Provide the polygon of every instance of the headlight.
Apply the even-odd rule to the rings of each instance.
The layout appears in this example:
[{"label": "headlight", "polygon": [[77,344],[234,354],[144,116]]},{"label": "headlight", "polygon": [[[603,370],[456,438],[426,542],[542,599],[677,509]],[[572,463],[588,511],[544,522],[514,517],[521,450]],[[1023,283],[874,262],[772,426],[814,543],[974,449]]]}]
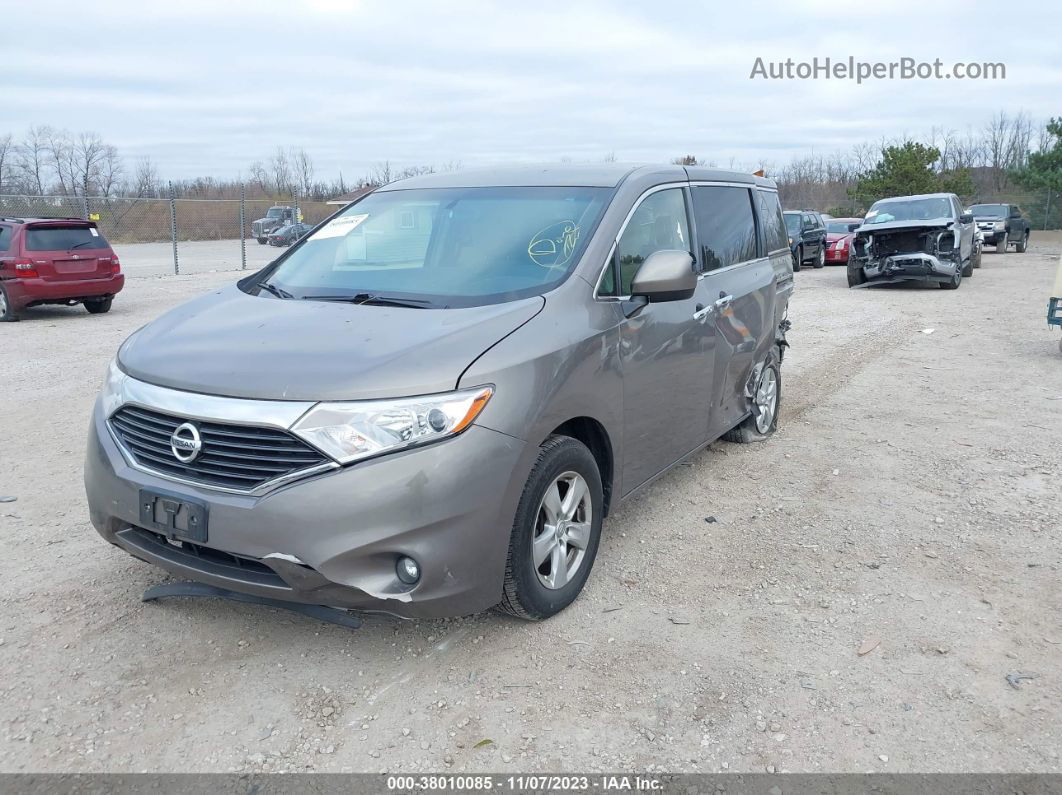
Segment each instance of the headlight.
[{"label": "headlight", "polygon": [[291,428],[292,432],[343,464],[389,452],[433,442],[458,434],[472,423],[486,405],[493,393],[492,386],[421,397],[388,400],[317,404]]},{"label": "headlight", "polygon": [[1005,222],[1001,220],[1000,221],[996,221],[994,225],[996,230],[1003,230],[1005,227]]},{"label": "headlight", "polygon": [[120,405],[122,401],[122,386],[128,378],[118,367],[117,358],[113,358],[108,366],[100,391],[100,399],[102,403],[105,416],[110,416]]}]

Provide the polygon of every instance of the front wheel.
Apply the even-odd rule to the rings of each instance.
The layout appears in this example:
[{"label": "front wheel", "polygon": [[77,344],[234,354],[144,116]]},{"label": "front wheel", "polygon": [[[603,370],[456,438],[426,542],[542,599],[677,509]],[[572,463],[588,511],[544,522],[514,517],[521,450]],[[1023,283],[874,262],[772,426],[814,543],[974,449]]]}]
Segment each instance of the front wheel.
[{"label": "front wheel", "polygon": [[1023,236],[1020,242],[1016,246],[1016,253],[1025,253],[1027,250],[1029,238],[1029,233],[1030,232],[1026,231]]},{"label": "front wheel", "polygon": [[951,281],[947,282],[939,282],[938,285],[941,289],[952,290],[956,289],[960,286],[963,274],[961,270],[957,269],[955,274]]},{"label": "front wheel", "polygon": [[723,439],[732,442],[745,444],[764,440],[776,431],[781,397],[781,376],[778,362],[772,358],[766,363],[761,371],[751,398],[749,416],[734,428],[724,434]]},{"label": "front wheel", "polygon": [[974,256],[971,252],[971,257],[967,263],[962,269],[962,277],[972,277],[973,273],[974,266]]},{"label": "front wheel", "polygon": [[511,535],[502,598],[496,609],[527,620],[540,620],[558,613],[574,601],[587,580],[597,552],[603,515],[603,492],[600,472],[596,461],[588,448],[576,439],[558,435],[550,438],[542,445],[518,506]]},{"label": "front wheel", "polygon": [[1005,232],[1002,237],[996,244],[996,254],[1003,254],[1007,253],[1007,237]]},{"label": "front wheel", "polygon": [[260,245],[265,245],[267,242],[267,238],[263,237],[259,237],[258,236],[257,241]]},{"label": "front wheel", "polygon": [[850,288],[859,286],[866,282],[866,277],[861,267],[851,267],[850,264],[847,270],[847,275],[848,285]]},{"label": "front wheel", "polygon": [[793,271],[798,273],[801,269],[803,264],[803,251],[802,247],[798,247],[797,251],[793,259]]}]

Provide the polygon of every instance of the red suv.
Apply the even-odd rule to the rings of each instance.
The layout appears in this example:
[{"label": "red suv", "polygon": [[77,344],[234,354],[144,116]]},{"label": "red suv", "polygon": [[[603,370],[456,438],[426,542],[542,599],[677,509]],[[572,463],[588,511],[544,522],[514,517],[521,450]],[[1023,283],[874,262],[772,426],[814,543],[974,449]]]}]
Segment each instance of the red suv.
[{"label": "red suv", "polygon": [[89,313],[98,314],[109,311],[113,298],[125,285],[118,258],[93,222],[74,218],[39,218],[25,219],[0,217],[0,321],[15,321],[21,309],[42,304],[83,304]]}]

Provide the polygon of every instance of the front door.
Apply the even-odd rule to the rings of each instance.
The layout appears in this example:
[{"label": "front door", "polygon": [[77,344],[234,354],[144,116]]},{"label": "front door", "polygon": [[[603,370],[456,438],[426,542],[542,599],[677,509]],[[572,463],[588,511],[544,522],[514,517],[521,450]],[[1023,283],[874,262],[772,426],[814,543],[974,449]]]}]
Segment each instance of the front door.
[{"label": "front door", "polygon": [[[648,304],[620,325],[620,357],[623,377],[624,429],[622,491],[626,494],[707,441],[708,394],[714,361],[715,328],[701,293],[687,300]],[[675,187],[651,192],[641,201],[618,240],[613,260],[614,294],[628,296],[637,267],[658,249],[692,251],[686,189]]]}]

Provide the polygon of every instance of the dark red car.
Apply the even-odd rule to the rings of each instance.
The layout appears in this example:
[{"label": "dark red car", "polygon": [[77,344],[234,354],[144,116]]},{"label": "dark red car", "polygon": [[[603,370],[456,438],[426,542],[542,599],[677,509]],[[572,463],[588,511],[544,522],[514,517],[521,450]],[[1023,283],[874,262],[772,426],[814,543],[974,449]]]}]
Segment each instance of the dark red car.
[{"label": "dark red car", "polygon": [[826,221],[827,237],[827,247],[824,264],[846,265],[848,261],[855,228],[862,224],[862,218],[831,218]]},{"label": "dark red car", "polygon": [[125,285],[118,257],[93,222],[74,218],[16,218],[0,217],[0,322],[17,320],[22,309],[43,304],[84,305],[89,313],[98,314],[109,311],[113,298]]}]

